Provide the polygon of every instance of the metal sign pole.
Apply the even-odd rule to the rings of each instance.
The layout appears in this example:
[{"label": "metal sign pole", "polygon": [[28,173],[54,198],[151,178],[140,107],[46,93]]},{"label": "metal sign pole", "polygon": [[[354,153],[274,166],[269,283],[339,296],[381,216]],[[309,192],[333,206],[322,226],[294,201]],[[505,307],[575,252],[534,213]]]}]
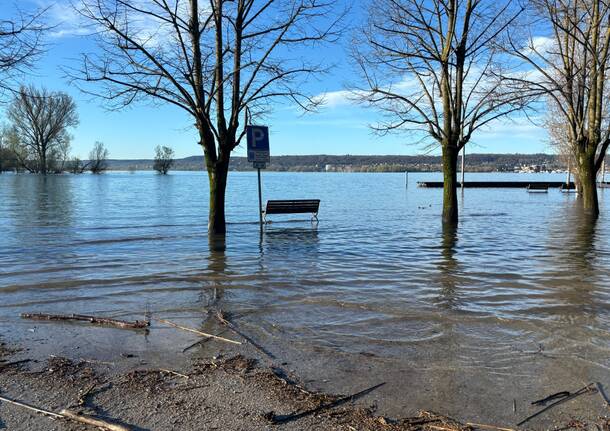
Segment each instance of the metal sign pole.
[{"label": "metal sign pole", "polygon": [[262,205],[262,197],[261,176],[261,169],[257,167],[258,183],[258,189],[259,209],[259,220],[261,232],[263,230],[263,226]]}]

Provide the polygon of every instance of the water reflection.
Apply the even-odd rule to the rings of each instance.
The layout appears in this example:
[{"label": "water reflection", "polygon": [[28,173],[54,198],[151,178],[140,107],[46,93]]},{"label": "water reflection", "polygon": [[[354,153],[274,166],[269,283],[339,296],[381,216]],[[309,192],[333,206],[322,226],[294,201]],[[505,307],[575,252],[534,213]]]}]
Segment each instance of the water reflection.
[{"label": "water reflection", "polygon": [[209,252],[207,268],[205,272],[208,276],[212,284],[204,291],[202,300],[207,308],[221,308],[221,302],[225,295],[225,284],[228,280],[227,267],[226,244],[226,236],[221,235],[215,236],[208,236],[209,248]]},{"label": "water reflection", "polygon": [[585,278],[589,279],[594,276],[594,269],[596,262],[596,235],[598,219],[590,216],[580,209],[580,204],[570,210],[574,213],[565,218],[570,221],[569,226],[565,226],[565,235],[563,235],[566,250],[565,259],[573,268]]},{"label": "water reflection", "polygon": [[438,303],[448,308],[454,308],[457,306],[459,291],[458,292],[459,278],[459,263],[456,257],[458,240],[458,226],[450,223],[442,223],[442,229],[441,244],[440,248],[441,254],[441,259],[438,263],[437,267],[439,272],[438,276],[441,288]]},{"label": "water reflection", "polygon": [[74,196],[71,185],[70,178],[63,176],[15,175],[11,188],[12,192],[12,210],[15,226],[70,226],[73,220]]},{"label": "water reflection", "polygon": [[265,231],[262,244],[262,250],[264,254],[275,255],[279,253],[282,258],[288,260],[293,256],[306,256],[313,257],[319,250],[319,233],[317,227],[313,225],[309,228],[292,228],[270,229]]},{"label": "water reflection", "polygon": [[558,222],[552,225],[549,237],[549,259],[544,261],[546,275],[541,279],[541,283],[550,287],[546,300],[548,304],[552,305],[556,315],[571,321],[590,318],[591,313],[596,314],[596,302],[594,296],[599,287],[599,275],[604,265],[599,265],[596,244],[598,240],[598,221],[585,213],[577,202],[567,206],[560,216]]}]

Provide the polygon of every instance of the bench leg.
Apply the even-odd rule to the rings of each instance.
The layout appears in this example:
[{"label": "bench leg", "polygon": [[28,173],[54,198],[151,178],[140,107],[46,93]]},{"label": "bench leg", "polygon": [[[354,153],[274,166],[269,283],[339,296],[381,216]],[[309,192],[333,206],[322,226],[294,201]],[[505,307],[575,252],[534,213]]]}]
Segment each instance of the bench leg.
[{"label": "bench leg", "polygon": [[319,220],[317,214],[319,213],[313,213],[311,221],[313,222],[315,219],[315,222],[319,222]]}]

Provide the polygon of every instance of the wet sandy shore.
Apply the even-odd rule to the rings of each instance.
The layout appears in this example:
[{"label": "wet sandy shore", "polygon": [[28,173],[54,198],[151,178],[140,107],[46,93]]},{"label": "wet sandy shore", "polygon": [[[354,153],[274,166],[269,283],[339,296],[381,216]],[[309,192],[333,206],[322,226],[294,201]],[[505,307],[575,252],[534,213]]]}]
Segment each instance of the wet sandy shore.
[{"label": "wet sandy shore", "polygon": [[[36,346],[4,344],[0,347],[0,395],[56,412],[66,408],[114,421],[135,430],[414,430],[437,431],[517,429],[515,423],[540,408],[519,403],[519,410],[512,412],[515,421],[487,422],[483,425],[466,425],[481,422],[477,397],[473,396],[472,412],[465,408],[457,413],[451,405],[446,411],[423,412],[411,407],[398,408],[405,400],[393,399],[391,388],[402,382],[375,380],[383,386],[370,390],[372,378],[382,377],[374,368],[376,361],[366,355],[359,355],[360,361],[341,358],[340,372],[332,373],[336,368],[326,366],[324,352],[302,358],[297,367],[291,360],[295,347],[286,345],[285,356],[270,354],[229,330],[223,335],[243,341],[242,346],[207,340],[184,352],[178,346],[189,347],[198,337],[193,337],[185,343],[184,334],[177,331],[174,355],[137,353],[125,346],[124,352],[94,356],[86,348],[74,350],[69,356],[60,348],[56,354],[48,353],[54,349],[48,346],[45,353]],[[597,393],[590,392],[554,408],[518,428],[525,429],[575,429],[610,430],[610,411]],[[1,401],[0,406],[0,430],[85,430],[93,428],[44,416]],[[320,386],[330,388],[360,388],[352,392],[330,394],[319,390]],[[425,387],[408,387],[414,399]],[[84,326],[55,325],[58,332]],[[451,387],[442,397],[447,400],[460,387]],[[451,409],[454,420],[436,414],[448,414]],[[481,391],[498,390],[481,386]],[[493,410],[485,419],[494,418]],[[364,393],[349,397],[364,389]],[[345,381],[351,375],[352,381]]]}]

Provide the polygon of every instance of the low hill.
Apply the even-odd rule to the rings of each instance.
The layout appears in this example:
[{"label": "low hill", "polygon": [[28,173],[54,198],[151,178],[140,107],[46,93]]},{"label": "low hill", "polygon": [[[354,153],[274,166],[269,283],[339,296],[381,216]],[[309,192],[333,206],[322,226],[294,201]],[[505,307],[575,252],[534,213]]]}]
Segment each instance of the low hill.
[{"label": "low hill", "polygon": [[[405,156],[388,155],[384,156],[346,155],[308,155],[304,156],[279,156],[271,157],[271,162],[266,169],[270,171],[320,172],[328,171],[337,172],[427,172],[440,171],[442,164],[441,157],[425,155]],[[541,166],[549,170],[561,169],[565,168],[557,156],[548,154],[466,154],[466,170],[472,172],[512,172],[515,167],[526,166]],[[109,160],[110,169],[117,170],[152,170],[153,160],[148,159],[118,160]],[[173,170],[204,170],[204,163],[203,156],[191,156],[176,160]],[[246,157],[232,157],[230,168],[236,171],[246,171],[253,170],[251,164],[247,162]]]}]

